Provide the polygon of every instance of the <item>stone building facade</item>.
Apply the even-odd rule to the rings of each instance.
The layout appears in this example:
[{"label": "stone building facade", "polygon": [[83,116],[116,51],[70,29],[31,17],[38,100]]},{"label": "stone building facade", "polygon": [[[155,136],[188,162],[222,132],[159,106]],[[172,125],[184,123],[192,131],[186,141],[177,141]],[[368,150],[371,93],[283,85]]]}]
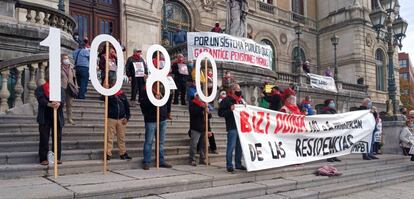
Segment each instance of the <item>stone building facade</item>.
[{"label": "stone building facade", "polygon": [[[352,107],[358,106],[363,97],[370,96],[379,108],[385,110],[385,102],[388,98],[387,87],[387,51],[386,44],[376,39],[376,33],[372,30],[369,15],[372,9],[371,0],[248,0],[249,6],[249,13],[247,17],[247,28],[248,34],[253,40],[270,45],[274,50],[274,65],[272,71],[231,64],[218,64],[220,76],[224,70],[232,70],[238,80],[242,84],[245,96],[250,103],[256,104],[260,93],[260,87],[264,81],[276,82],[284,87],[291,83],[296,84],[302,99],[306,95],[312,95],[317,104],[321,104],[326,98],[333,98],[338,101],[340,111],[347,111]],[[134,48],[141,48],[145,51],[149,45],[162,43],[163,15],[163,5],[166,4],[167,29],[170,37],[175,30],[175,26],[180,24],[185,31],[210,31],[217,21],[225,29],[226,13],[226,5],[225,0],[65,0],[65,12],[73,17],[78,26],[76,30],[82,37],[86,36],[90,38],[103,33],[111,34],[120,40],[126,47],[126,55],[131,55]],[[334,33],[340,38],[337,51],[338,67],[338,81],[339,93],[331,94],[311,88],[307,77],[295,71],[295,56],[299,42],[302,59],[310,62],[310,69],[312,73],[321,74],[328,68],[333,69],[334,56],[332,43],[330,39]],[[40,0],[30,1],[57,9],[58,0]],[[299,23],[304,26],[299,41],[293,27]],[[4,54],[5,49],[0,46],[0,59],[5,60],[11,55]],[[20,20],[25,18],[26,13],[22,11],[16,14]],[[395,67],[395,79],[399,82],[398,67]],[[359,78],[363,78],[363,85],[356,83]],[[399,57],[395,54],[395,64]],[[37,49],[39,54],[43,49]],[[14,0],[6,0],[7,3]]]}]

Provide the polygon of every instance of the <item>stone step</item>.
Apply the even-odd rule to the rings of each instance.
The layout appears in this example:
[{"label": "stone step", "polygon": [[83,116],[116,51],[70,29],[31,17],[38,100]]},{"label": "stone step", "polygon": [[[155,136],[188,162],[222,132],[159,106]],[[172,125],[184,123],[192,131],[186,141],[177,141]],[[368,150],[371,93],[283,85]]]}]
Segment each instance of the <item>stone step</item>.
[{"label": "stone step", "polygon": [[[74,132],[64,131],[62,136],[64,140],[68,141],[91,140],[96,140],[103,139],[104,133],[103,135],[103,129],[99,132]],[[1,133],[1,138],[0,142],[8,142],[29,141],[39,141],[39,132],[25,132],[23,133]],[[136,129],[133,131],[126,131],[126,139],[145,139],[144,133],[144,129]],[[168,138],[185,139],[189,138],[188,133],[182,130],[173,131],[168,129]],[[221,138],[226,139],[227,136],[225,132],[221,131],[215,131],[215,138]]]},{"label": "stone step", "polygon": [[[0,164],[6,165],[27,164],[33,164],[39,162],[38,156],[38,152],[34,151],[30,152],[16,152],[0,153]],[[62,151],[62,159],[64,162],[71,161],[97,160],[103,159],[103,149],[84,149],[82,150],[66,150]],[[164,156],[184,155],[188,156],[189,152],[189,146],[169,146],[164,148]],[[127,145],[127,154],[134,159],[143,160],[143,147],[133,147],[129,149]],[[119,159],[119,150],[115,147],[112,151],[112,155],[113,159]],[[217,145],[218,151],[223,157],[225,154],[225,145]],[[153,146],[153,157],[155,154],[155,143]]]},{"label": "stone step", "polygon": [[[86,150],[99,149],[103,147],[103,139],[97,140],[87,140],[71,141],[67,141],[63,139],[62,142],[62,151],[71,150]],[[36,141],[28,141],[26,142],[0,142],[0,148],[2,153],[9,152],[23,152],[38,151],[39,143]],[[189,146],[190,140],[189,138],[184,138],[178,139],[170,138],[165,140],[164,147],[173,146]],[[129,139],[129,137],[126,141],[126,147],[131,149],[134,148],[142,148],[145,139]],[[226,139],[222,138],[216,138],[216,145],[223,145],[226,143]],[[117,145],[114,141],[114,149]]]}]

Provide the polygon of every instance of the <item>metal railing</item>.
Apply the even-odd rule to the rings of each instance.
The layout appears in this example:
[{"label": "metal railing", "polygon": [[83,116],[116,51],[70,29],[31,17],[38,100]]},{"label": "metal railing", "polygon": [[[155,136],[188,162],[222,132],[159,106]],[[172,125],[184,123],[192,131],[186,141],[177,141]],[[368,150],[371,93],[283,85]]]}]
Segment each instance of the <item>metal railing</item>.
[{"label": "metal railing", "polygon": [[264,2],[259,1],[259,9],[265,12],[272,14],[274,14],[275,8],[276,7],[272,5]]}]

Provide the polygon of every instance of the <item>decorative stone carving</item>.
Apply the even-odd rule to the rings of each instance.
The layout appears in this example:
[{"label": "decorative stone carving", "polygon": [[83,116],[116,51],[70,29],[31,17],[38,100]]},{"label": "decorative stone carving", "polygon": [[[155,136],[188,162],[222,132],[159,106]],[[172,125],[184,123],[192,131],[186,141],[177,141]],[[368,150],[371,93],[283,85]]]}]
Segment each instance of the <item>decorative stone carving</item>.
[{"label": "decorative stone carving", "polygon": [[5,112],[9,109],[8,106],[7,102],[9,97],[10,97],[10,93],[8,89],[7,84],[9,76],[9,71],[7,70],[1,72],[2,82],[2,88],[0,92],[0,112]]},{"label": "decorative stone carving", "polygon": [[226,28],[226,32],[227,34],[239,37],[246,37],[247,33],[246,28],[247,30],[246,21],[246,16],[248,12],[249,8],[248,1],[246,0],[226,0],[227,4],[227,9]]},{"label": "decorative stone carving", "polygon": [[369,48],[370,47],[372,46],[372,42],[373,42],[372,38],[370,34],[367,34],[366,37],[366,44]]},{"label": "decorative stone carving", "polygon": [[14,88],[15,96],[15,100],[14,107],[19,106],[23,104],[22,95],[24,91],[24,89],[21,83],[21,77],[23,69],[23,67],[17,67],[16,70],[16,84]]},{"label": "decorative stone carving", "polygon": [[213,11],[213,10],[215,7],[216,2],[213,0],[202,0],[201,3],[202,1],[202,6],[205,10],[209,11]]},{"label": "decorative stone carving", "polygon": [[286,44],[287,42],[287,35],[284,33],[283,32],[280,36],[280,41],[282,44]]}]

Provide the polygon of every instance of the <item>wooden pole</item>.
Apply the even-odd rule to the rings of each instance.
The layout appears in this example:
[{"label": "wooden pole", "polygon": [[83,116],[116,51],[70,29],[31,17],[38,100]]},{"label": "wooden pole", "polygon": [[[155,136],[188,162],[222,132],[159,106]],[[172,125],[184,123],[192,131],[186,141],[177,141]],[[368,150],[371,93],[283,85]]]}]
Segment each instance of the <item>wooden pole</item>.
[{"label": "wooden pole", "polygon": [[[156,129],[156,168],[159,169],[160,161],[159,153],[160,153],[159,143],[160,137],[159,139],[160,133],[160,109],[157,105],[156,115],[157,117],[156,126],[157,124]],[[161,68],[160,67],[160,53],[161,52],[157,51],[157,69]],[[160,83],[161,82],[157,81],[157,96],[160,92]]]},{"label": "wooden pole", "polygon": [[58,176],[58,160],[57,137],[57,110],[58,109],[54,108],[53,113],[53,119],[54,117],[53,125],[54,145],[54,178],[57,178]]},{"label": "wooden pole", "polygon": [[[209,161],[208,146],[208,102],[206,102],[205,113],[205,157],[206,165],[209,165]],[[207,72],[208,66],[208,61],[206,57],[205,62],[205,68],[204,72],[205,80],[205,96],[208,96],[208,70]]]},{"label": "wooden pole", "polygon": [[[103,170],[104,174],[107,174],[107,147],[108,129],[108,96],[105,96],[105,104],[104,123],[104,157]],[[106,51],[105,60],[106,58],[105,65],[105,73],[104,86],[105,88],[109,88],[109,44],[110,43],[106,42]]]}]

